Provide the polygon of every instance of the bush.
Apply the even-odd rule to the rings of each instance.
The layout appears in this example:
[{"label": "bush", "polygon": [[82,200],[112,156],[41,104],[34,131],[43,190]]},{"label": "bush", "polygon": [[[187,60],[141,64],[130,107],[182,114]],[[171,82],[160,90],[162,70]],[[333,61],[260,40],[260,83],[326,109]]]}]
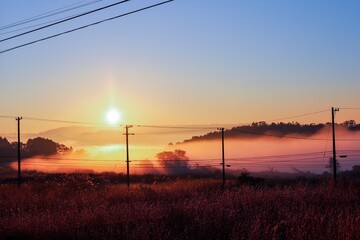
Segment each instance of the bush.
[{"label": "bush", "polygon": [[246,185],[251,186],[258,186],[263,185],[264,181],[264,179],[263,178],[253,177],[247,172],[242,172],[240,176],[238,178],[237,176],[236,182],[237,186],[242,186]]}]

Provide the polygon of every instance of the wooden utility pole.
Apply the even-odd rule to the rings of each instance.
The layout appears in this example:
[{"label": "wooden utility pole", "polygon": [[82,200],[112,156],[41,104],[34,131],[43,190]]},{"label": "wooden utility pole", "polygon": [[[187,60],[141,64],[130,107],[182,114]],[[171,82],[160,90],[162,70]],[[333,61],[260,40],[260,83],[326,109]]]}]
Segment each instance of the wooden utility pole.
[{"label": "wooden utility pole", "polygon": [[332,110],[332,133],[333,151],[333,171],[334,181],[338,180],[337,179],[337,168],[336,163],[337,165],[336,154],[336,149],[335,132],[335,121],[334,123],[335,113],[337,111],[339,111],[339,108],[336,108],[332,107],[331,112]]},{"label": "wooden utility pole", "polygon": [[130,164],[129,158],[128,137],[130,135],[134,135],[133,133],[129,133],[128,130],[130,128],[134,126],[131,125],[127,125],[125,126],[126,132],[124,135],[126,135],[126,157],[127,161],[126,159],[127,167],[127,186],[129,191],[130,187],[130,175],[129,162]]},{"label": "wooden utility pole", "polygon": [[224,190],[225,186],[225,164],[224,149],[224,128],[218,128],[218,130],[221,130],[222,136],[222,164],[221,162],[222,168],[222,186]]},{"label": "wooden utility pole", "polygon": [[22,117],[18,117],[16,118],[18,130],[18,185],[20,188],[21,184],[21,154],[20,156],[21,152],[21,148],[20,135],[20,122],[22,119]]}]

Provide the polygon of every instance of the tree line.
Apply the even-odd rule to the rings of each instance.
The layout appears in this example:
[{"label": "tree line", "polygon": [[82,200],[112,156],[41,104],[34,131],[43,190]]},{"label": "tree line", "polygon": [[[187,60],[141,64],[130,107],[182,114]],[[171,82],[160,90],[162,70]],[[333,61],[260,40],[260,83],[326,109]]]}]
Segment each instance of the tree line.
[{"label": "tree line", "polygon": [[[20,143],[20,151],[22,158],[29,158],[35,156],[45,156],[60,155],[64,155],[73,151],[72,147],[68,147],[63,144],[58,143],[46,138],[38,137],[36,138],[27,140],[27,143]],[[9,161],[17,159],[18,143],[16,142],[9,142],[6,138],[0,137],[0,159],[5,159],[3,160]]]},{"label": "tree line", "polygon": [[[323,124],[324,123],[316,124],[301,124],[297,122],[292,122],[286,123],[282,122],[278,123],[273,123],[269,124],[264,121],[260,121],[251,123],[253,124],[234,127],[225,131],[226,138],[257,138],[265,136],[271,134],[271,136],[283,137],[287,135],[295,134],[306,137],[309,137],[320,132],[323,128],[330,126],[331,124],[330,122]],[[185,140],[181,143],[195,142],[193,141],[212,140],[219,139],[221,136],[221,132],[217,131],[213,131],[199,136],[194,136],[190,139]],[[357,124],[355,120],[349,120],[339,124],[336,124],[336,128],[341,128],[346,129],[350,131],[360,131],[360,124]]]}]

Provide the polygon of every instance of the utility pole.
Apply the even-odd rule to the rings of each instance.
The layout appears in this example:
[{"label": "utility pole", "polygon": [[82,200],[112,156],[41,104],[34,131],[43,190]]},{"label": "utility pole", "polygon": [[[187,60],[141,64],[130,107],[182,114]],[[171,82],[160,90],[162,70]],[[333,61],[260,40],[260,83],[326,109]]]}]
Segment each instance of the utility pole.
[{"label": "utility pole", "polygon": [[130,187],[130,180],[129,163],[130,163],[129,159],[129,155],[128,140],[128,136],[130,135],[134,135],[133,133],[129,133],[128,130],[128,129],[133,127],[133,125],[127,125],[125,126],[126,132],[124,135],[126,135],[126,157],[127,161],[126,159],[127,167],[127,186],[129,191]]},{"label": "utility pole", "polygon": [[20,122],[22,119],[22,117],[17,117],[15,120],[17,121],[18,133],[18,185],[20,188],[21,184],[21,154],[20,156],[21,152],[21,148],[20,135]]},{"label": "utility pole", "polygon": [[334,123],[335,113],[337,111],[339,111],[339,108],[334,108],[333,106],[331,110],[332,112],[332,133],[333,151],[333,171],[334,181],[338,180],[337,179],[337,169],[336,162],[337,164],[336,155],[336,149],[335,132],[335,121]]},{"label": "utility pole", "polygon": [[224,149],[224,128],[218,128],[218,130],[221,130],[222,136],[222,164],[221,162],[222,168],[222,187],[224,190],[225,186],[225,164]]}]

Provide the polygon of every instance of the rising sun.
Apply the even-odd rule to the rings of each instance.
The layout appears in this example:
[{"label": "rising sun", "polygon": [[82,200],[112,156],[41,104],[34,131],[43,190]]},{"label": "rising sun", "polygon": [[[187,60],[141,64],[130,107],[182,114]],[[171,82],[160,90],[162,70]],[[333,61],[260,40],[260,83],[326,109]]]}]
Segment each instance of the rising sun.
[{"label": "rising sun", "polygon": [[109,124],[113,125],[117,124],[121,122],[121,116],[120,112],[116,109],[109,109],[106,113],[106,120]]}]

